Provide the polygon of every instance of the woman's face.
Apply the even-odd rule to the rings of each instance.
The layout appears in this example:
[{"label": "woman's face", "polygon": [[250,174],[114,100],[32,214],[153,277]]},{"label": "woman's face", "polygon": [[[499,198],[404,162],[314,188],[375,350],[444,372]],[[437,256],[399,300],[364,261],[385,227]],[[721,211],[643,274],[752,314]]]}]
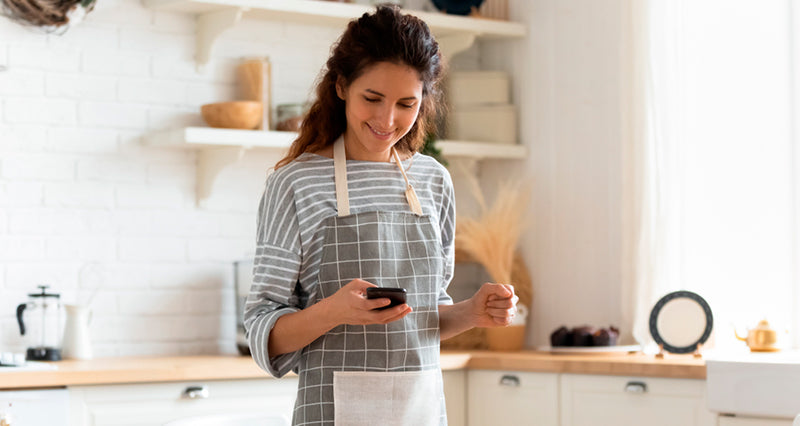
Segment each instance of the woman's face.
[{"label": "woman's face", "polygon": [[337,93],[345,102],[347,126],[344,136],[348,158],[357,160],[390,161],[390,148],[402,138],[410,130],[417,118],[422,97],[423,85],[416,70],[406,65],[400,65],[389,62],[380,62],[371,66],[347,88],[337,83]]}]

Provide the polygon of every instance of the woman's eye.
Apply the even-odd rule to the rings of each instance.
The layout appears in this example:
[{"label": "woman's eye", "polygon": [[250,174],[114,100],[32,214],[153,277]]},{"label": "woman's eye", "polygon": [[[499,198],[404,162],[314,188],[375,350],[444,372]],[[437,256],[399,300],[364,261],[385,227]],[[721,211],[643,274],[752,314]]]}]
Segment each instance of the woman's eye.
[{"label": "woman's eye", "polygon": [[402,104],[401,102],[400,106],[407,109],[410,109],[414,107],[414,104]]},{"label": "woman's eye", "polygon": [[368,102],[373,103],[379,102],[381,100],[378,98],[374,98],[366,97],[365,95],[364,99]]}]

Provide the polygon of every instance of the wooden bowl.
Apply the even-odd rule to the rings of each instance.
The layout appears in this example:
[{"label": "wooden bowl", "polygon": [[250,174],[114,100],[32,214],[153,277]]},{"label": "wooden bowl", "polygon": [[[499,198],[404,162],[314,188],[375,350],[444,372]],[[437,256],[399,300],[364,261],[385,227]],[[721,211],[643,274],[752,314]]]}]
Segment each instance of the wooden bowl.
[{"label": "wooden bowl", "polygon": [[232,101],[230,102],[221,102],[202,105],[201,109],[201,113],[204,120],[209,126],[217,128],[246,129],[254,129],[258,127],[261,122],[263,109],[262,103],[257,101]]}]

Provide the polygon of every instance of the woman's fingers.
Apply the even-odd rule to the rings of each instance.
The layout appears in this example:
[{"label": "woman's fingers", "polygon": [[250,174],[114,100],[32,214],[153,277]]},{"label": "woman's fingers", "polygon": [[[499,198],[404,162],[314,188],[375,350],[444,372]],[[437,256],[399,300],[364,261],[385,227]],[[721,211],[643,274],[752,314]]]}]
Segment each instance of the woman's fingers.
[{"label": "woman's fingers", "polygon": [[510,325],[513,320],[513,318],[507,317],[493,317],[493,321],[498,324],[501,325],[505,326]]},{"label": "woman's fingers", "polygon": [[489,308],[485,311],[491,316],[497,318],[506,318],[504,317],[513,318],[515,315],[516,308],[499,309],[495,308]]},{"label": "woman's fingers", "polygon": [[364,303],[365,309],[369,311],[373,310],[390,305],[392,301],[388,298],[379,298],[377,299],[365,299]]},{"label": "woman's fingers", "polygon": [[361,279],[354,279],[347,284],[346,287],[350,287],[354,290],[365,294],[367,288],[372,287],[377,287],[376,285]]},{"label": "woman's fingers", "polygon": [[499,300],[512,298],[516,297],[514,290],[513,285],[507,284],[485,283],[482,289],[488,292],[487,299],[489,301]]},{"label": "woman's fingers", "polygon": [[406,304],[402,304],[397,306],[387,309],[383,311],[378,311],[377,313],[381,314],[377,323],[386,324],[400,319],[406,316],[412,311],[411,307]]},{"label": "woman's fingers", "polygon": [[516,306],[516,302],[512,299],[499,299],[492,301],[487,301],[485,305],[488,308],[507,309],[512,308]]}]

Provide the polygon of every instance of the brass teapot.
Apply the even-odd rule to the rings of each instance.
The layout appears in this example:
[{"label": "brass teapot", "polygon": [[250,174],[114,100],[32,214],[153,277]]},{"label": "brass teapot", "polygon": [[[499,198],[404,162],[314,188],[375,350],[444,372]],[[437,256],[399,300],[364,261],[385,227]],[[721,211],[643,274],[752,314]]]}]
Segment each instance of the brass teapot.
[{"label": "brass teapot", "polygon": [[755,328],[749,329],[746,337],[741,336],[734,330],[737,339],[745,342],[752,352],[775,352],[781,350],[777,346],[777,332],[771,327],[766,319],[762,319]]}]

